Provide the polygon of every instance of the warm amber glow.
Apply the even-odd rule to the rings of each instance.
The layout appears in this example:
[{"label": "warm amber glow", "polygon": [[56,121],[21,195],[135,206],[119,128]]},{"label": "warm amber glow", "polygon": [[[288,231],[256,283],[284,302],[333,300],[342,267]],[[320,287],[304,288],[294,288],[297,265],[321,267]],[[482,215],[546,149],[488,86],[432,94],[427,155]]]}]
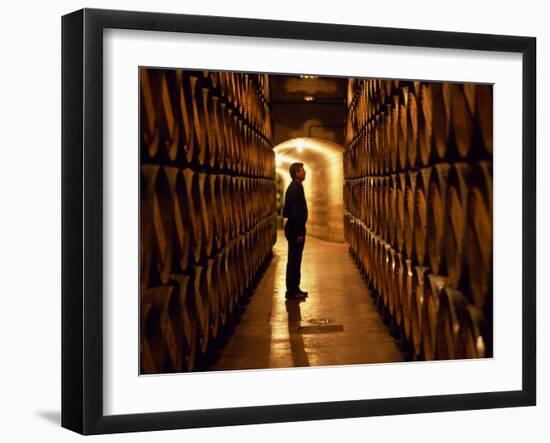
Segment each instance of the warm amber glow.
[{"label": "warm amber glow", "polygon": [[299,137],[301,138],[289,139],[273,148],[279,161],[278,171],[284,177],[289,177],[288,168],[293,162],[302,162],[306,171],[306,178],[303,184],[310,215],[308,222],[309,233],[318,237],[334,241],[343,241],[343,150],[341,146],[328,140],[312,137]]}]

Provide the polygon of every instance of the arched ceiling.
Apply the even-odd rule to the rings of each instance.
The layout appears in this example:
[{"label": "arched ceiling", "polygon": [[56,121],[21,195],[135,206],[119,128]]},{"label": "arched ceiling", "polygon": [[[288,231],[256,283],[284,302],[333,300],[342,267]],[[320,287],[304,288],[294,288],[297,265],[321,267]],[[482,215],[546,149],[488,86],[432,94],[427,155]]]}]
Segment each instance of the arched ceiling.
[{"label": "arched ceiling", "polygon": [[343,147],[331,141],[313,137],[304,137],[291,139],[281,143],[274,147],[274,151],[276,155],[276,161],[278,166],[282,166],[289,165],[294,162],[302,162],[308,164],[317,164],[320,162],[327,162],[333,160],[335,156],[342,156],[343,151]]}]

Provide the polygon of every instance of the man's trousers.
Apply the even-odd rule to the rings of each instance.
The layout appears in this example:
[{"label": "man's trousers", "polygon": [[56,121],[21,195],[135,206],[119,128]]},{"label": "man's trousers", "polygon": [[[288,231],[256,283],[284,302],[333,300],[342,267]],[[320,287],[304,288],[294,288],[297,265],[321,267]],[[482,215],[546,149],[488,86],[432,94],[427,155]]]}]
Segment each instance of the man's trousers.
[{"label": "man's trousers", "polygon": [[299,288],[301,277],[301,265],[303,249],[304,249],[305,237],[303,243],[297,243],[297,236],[288,236],[286,228],[285,230],[285,236],[288,242],[288,256],[286,272],[286,284],[287,292],[291,294],[295,293]]}]

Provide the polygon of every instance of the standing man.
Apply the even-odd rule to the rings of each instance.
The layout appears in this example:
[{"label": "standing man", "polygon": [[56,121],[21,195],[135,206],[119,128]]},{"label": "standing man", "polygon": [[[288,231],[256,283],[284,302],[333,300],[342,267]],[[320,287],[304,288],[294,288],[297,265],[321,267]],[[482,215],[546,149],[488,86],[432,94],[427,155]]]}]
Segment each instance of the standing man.
[{"label": "standing man", "polygon": [[302,183],[305,179],[306,172],[303,167],[303,163],[293,163],[289,170],[292,180],[287,189],[285,195],[285,202],[283,212],[283,217],[288,219],[285,224],[284,228],[285,236],[288,242],[288,256],[286,272],[286,298],[291,299],[302,299],[306,297],[308,293],[299,288],[301,276],[300,270],[303,250],[305,241],[306,227],[305,227],[308,216],[308,210]]}]

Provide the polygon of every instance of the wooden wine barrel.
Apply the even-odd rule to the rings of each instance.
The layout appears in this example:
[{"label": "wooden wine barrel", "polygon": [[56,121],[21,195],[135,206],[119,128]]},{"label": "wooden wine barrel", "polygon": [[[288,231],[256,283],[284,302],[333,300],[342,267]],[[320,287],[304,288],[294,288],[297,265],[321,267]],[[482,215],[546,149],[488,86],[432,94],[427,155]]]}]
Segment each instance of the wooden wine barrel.
[{"label": "wooden wine barrel", "polygon": [[224,185],[223,188],[223,198],[222,200],[224,216],[224,243],[226,244],[233,238],[234,230],[235,232],[233,214],[231,205],[232,193],[232,178],[228,175],[224,175],[223,178]]},{"label": "wooden wine barrel", "polygon": [[404,279],[402,287],[401,298],[403,317],[403,324],[405,335],[410,342],[412,338],[412,300],[414,288],[413,284],[414,282],[414,266],[412,260],[410,259],[403,258],[402,264],[404,272]]},{"label": "wooden wine barrel", "polygon": [[247,129],[247,140],[245,141],[246,149],[248,149],[248,170],[247,175],[257,178],[263,176],[262,168],[266,166],[269,160],[267,156],[267,152],[264,146],[264,143],[254,128],[249,125]]},{"label": "wooden wine barrel", "polygon": [[390,173],[392,169],[391,164],[392,137],[392,108],[390,103],[387,103],[383,115],[383,123],[381,128],[383,133],[383,162],[382,160],[383,168],[383,173],[386,174]]},{"label": "wooden wine barrel", "polygon": [[241,189],[240,196],[240,201],[242,214],[243,228],[242,233],[246,234],[250,227],[249,212],[249,198],[250,200],[249,191],[249,179],[245,177],[241,177],[240,182]]},{"label": "wooden wine barrel", "polygon": [[404,321],[403,300],[405,295],[406,285],[406,265],[403,256],[393,249],[394,257],[394,282],[395,304],[395,314],[394,316],[398,327],[403,327]]},{"label": "wooden wine barrel", "polygon": [[249,139],[250,135],[250,130],[249,126],[247,122],[243,120],[242,122],[241,133],[242,143],[241,147],[242,151],[241,154],[242,170],[243,175],[250,175],[250,165],[252,152],[251,151],[251,145]]},{"label": "wooden wine barrel", "polygon": [[467,223],[469,178],[471,167],[465,163],[455,163],[449,173],[446,203],[445,244],[445,260],[447,271],[449,278],[449,285],[454,288],[458,288],[463,276],[464,266],[464,242]]},{"label": "wooden wine barrel", "polygon": [[382,239],[381,264],[381,293],[383,300],[384,304],[387,308],[391,317],[393,314],[394,302],[393,298],[392,289],[392,284],[393,282],[391,273],[392,269],[392,263],[391,246],[387,242]]},{"label": "wooden wine barrel", "polygon": [[189,275],[179,274],[172,274],[170,283],[174,288],[178,295],[180,308],[180,320],[182,331],[182,348],[181,352],[183,360],[183,371],[191,372],[195,369],[197,350],[198,346],[197,337],[197,326],[194,299],[194,293],[193,280]]},{"label": "wooden wine barrel", "polygon": [[[364,137],[365,143],[366,167],[368,176],[375,174],[375,157],[376,149],[374,131],[375,123],[369,121],[366,126],[365,133],[361,136]],[[352,158],[352,165],[356,164],[354,163]]]},{"label": "wooden wine barrel", "polygon": [[361,268],[362,264],[361,263],[362,257],[361,259],[362,249],[361,241],[362,235],[362,225],[358,222],[354,224],[354,246],[356,250],[354,252],[354,261],[359,268]]},{"label": "wooden wine barrel", "polygon": [[154,273],[156,269],[154,265],[153,245],[154,241],[153,226],[151,222],[152,206],[154,190],[154,178],[158,172],[158,166],[142,165],[140,169],[140,264],[140,288],[143,289],[151,286],[154,279]]},{"label": "wooden wine barrel", "polygon": [[384,221],[384,202],[383,195],[384,177],[377,177],[374,179],[375,187],[374,186],[375,194],[375,210],[376,210],[374,222],[375,222],[375,227],[377,234],[381,236],[382,240],[384,237],[384,228],[385,230]]},{"label": "wooden wine barrel", "polygon": [[141,295],[141,313],[142,325],[141,330],[142,348],[142,369],[144,373],[154,368],[154,373],[180,372],[183,367],[182,341],[183,333],[180,316],[181,309],[178,297],[172,286],[160,286],[144,290]]},{"label": "wooden wine barrel", "polygon": [[367,229],[367,234],[366,257],[367,255],[365,266],[368,280],[371,284],[373,283],[374,271],[375,268],[374,263],[374,248],[375,244],[373,232]]},{"label": "wooden wine barrel", "polygon": [[235,276],[232,270],[232,264],[235,259],[235,253],[234,242],[232,238],[224,247],[225,251],[224,258],[225,258],[223,266],[225,278],[226,287],[225,302],[226,306],[227,318],[229,322],[234,317],[235,305],[236,298],[234,294],[235,294]]},{"label": "wooden wine barrel", "polygon": [[240,234],[246,233],[247,229],[247,224],[246,201],[246,177],[239,177],[237,181],[237,185],[238,193],[236,196],[236,204],[239,212],[240,226]]},{"label": "wooden wine barrel", "polygon": [[355,217],[352,216],[351,221],[352,243],[353,258],[356,263],[357,263],[358,258],[359,240],[360,236],[359,235],[359,226]]},{"label": "wooden wine barrel", "polygon": [[236,162],[236,171],[239,175],[243,175],[244,171],[243,164],[243,151],[242,126],[242,120],[240,119],[238,114],[234,113],[233,115],[234,123],[234,138],[235,142]]},{"label": "wooden wine barrel", "polygon": [[253,123],[254,119],[254,98],[252,95],[252,84],[249,74],[242,74],[242,85],[243,107],[243,118]]},{"label": "wooden wine barrel", "polygon": [[243,205],[245,217],[245,223],[246,231],[250,230],[252,226],[252,206],[253,200],[252,202],[253,196],[251,191],[252,185],[252,180],[246,176],[243,180]]},{"label": "wooden wine barrel", "polygon": [[368,261],[368,233],[365,225],[361,225],[360,236],[360,241],[361,249],[360,258],[361,270],[364,274],[366,271],[366,265]]},{"label": "wooden wine barrel", "polygon": [[235,73],[234,76],[235,98],[235,102],[234,104],[237,110],[241,115],[244,114],[244,107],[242,89],[242,74],[238,73]]},{"label": "wooden wine barrel", "polygon": [[383,173],[382,162],[382,158],[384,147],[383,140],[383,136],[381,132],[381,123],[383,122],[383,118],[380,113],[376,113],[374,117],[374,121],[371,126],[372,136],[373,168],[373,173],[376,175],[380,175]]},{"label": "wooden wine barrel", "polygon": [[179,98],[178,102],[179,106],[180,127],[182,132],[182,141],[183,157],[187,165],[190,164],[193,160],[195,154],[197,142],[196,138],[195,127],[193,121],[193,109],[190,77],[182,70],[176,70],[177,82],[179,89]]},{"label": "wooden wine barrel", "polygon": [[229,72],[224,71],[220,71],[218,81],[219,79],[219,84],[220,92],[221,96],[223,96],[225,100],[228,100],[228,94],[229,96],[228,89],[228,81],[227,81]]},{"label": "wooden wine barrel", "polygon": [[389,219],[388,210],[389,176],[381,177],[379,180],[380,184],[380,227],[382,238],[387,242],[389,238],[389,225],[388,221]]},{"label": "wooden wine barrel", "polygon": [[140,69],[140,100],[142,112],[140,112],[141,148],[150,158],[155,158],[159,149],[161,108],[161,98],[158,92],[161,82],[161,75],[159,70]]},{"label": "wooden wine barrel", "polygon": [[426,275],[430,272],[429,268],[422,266],[416,266],[413,270],[413,274],[411,296],[411,342],[412,342],[415,354],[418,357],[422,355],[422,343],[423,316],[425,293],[425,289],[424,285],[426,280]]},{"label": "wooden wine barrel", "polygon": [[489,356],[487,343],[483,333],[487,323],[486,319],[481,310],[472,304],[468,304],[465,308],[461,310],[459,314],[460,318],[459,320],[460,328],[458,335],[458,344],[459,348],[458,353],[463,358],[469,359],[476,358],[484,358]]},{"label": "wooden wine barrel", "polygon": [[220,78],[220,73],[217,71],[209,71],[209,75],[211,83],[213,88],[218,88],[219,86]]},{"label": "wooden wine barrel", "polygon": [[407,190],[407,173],[399,173],[398,176],[398,184],[396,198],[396,244],[398,252],[404,252],[405,234],[406,215],[405,208],[405,198]]},{"label": "wooden wine barrel", "polygon": [[419,161],[421,166],[427,166],[430,162],[432,158],[433,134],[433,115],[432,92],[432,83],[422,83],[421,87],[420,104],[421,111],[419,117]]},{"label": "wooden wine barrel", "polygon": [[227,72],[226,75],[227,75],[226,79],[227,83],[226,96],[229,102],[233,108],[236,108],[236,99],[235,94],[236,96],[235,85],[235,73],[233,72]]},{"label": "wooden wine barrel", "polygon": [[225,112],[224,121],[226,133],[227,141],[226,139],[227,146],[227,150],[229,154],[229,160],[228,167],[232,172],[236,172],[237,168],[237,150],[234,133],[235,133],[233,113],[234,111],[229,104],[225,108]]},{"label": "wooden wine barrel", "polygon": [[230,182],[231,184],[230,189],[229,208],[230,217],[232,221],[233,230],[231,238],[235,238],[240,233],[241,229],[241,221],[240,202],[238,197],[240,190],[240,179],[234,176],[230,176]]},{"label": "wooden wine barrel", "polygon": [[154,266],[156,270],[155,274],[159,279],[162,284],[166,284],[172,271],[172,267],[174,254],[174,214],[173,201],[171,197],[170,183],[164,169],[151,165],[142,165],[141,169],[146,178],[150,204],[146,205],[147,212],[144,216],[144,224],[151,223],[153,232],[152,240],[153,245],[144,245],[144,247],[153,247]]},{"label": "wooden wine barrel", "polygon": [[432,360],[436,359],[438,343],[438,326],[440,302],[441,294],[448,281],[446,277],[435,274],[427,274],[424,280],[424,299],[422,317],[422,348],[425,360]]},{"label": "wooden wine barrel", "polygon": [[480,84],[476,86],[476,114],[481,136],[485,149],[489,154],[493,154],[493,85],[484,85]]},{"label": "wooden wine barrel", "polygon": [[265,153],[259,141],[257,133],[255,132],[253,128],[249,127],[248,130],[248,142],[250,151],[249,166],[249,174],[255,177],[260,176],[260,165],[263,165],[267,161],[265,157]]},{"label": "wooden wine barrel", "polygon": [[[261,203],[260,198],[261,192],[259,191],[263,188],[263,183],[261,179],[250,178],[248,179],[250,188],[249,193],[249,202],[250,222],[251,226],[256,226],[259,220],[260,211]],[[265,195],[267,196],[267,192]]]},{"label": "wooden wine barrel", "polygon": [[388,140],[387,145],[390,151],[390,172],[395,173],[398,169],[398,158],[399,150],[398,152],[399,138],[399,116],[400,100],[399,95],[394,95],[392,98],[393,101],[391,109],[391,118],[389,127]]},{"label": "wooden wine barrel", "polygon": [[210,88],[203,88],[203,111],[205,115],[205,120],[207,123],[207,131],[206,129],[208,153],[207,158],[208,164],[211,170],[218,170],[220,166],[218,162],[222,148],[220,142],[218,114],[219,99]]},{"label": "wooden wine barrel", "polygon": [[387,196],[388,232],[388,242],[393,245],[397,244],[396,243],[397,219],[397,200],[398,180],[398,176],[394,174],[388,177],[388,182],[387,187],[388,191]]},{"label": "wooden wine barrel", "polygon": [[404,251],[407,258],[412,258],[414,253],[415,216],[415,201],[418,172],[410,169],[407,174],[407,178],[405,192],[405,203],[404,214],[405,218],[404,223]]},{"label": "wooden wine barrel", "polygon": [[408,112],[407,156],[409,168],[416,167],[418,159],[418,114],[419,110],[418,108],[417,97],[414,92],[409,91]]},{"label": "wooden wine barrel", "polygon": [[234,113],[235,112],[233,108],[227,108],[228,114],[227,116],[228,126],[229,141],[231,148],[230,148],[232,155],[232,171],[237,174],[239,174],[239,150],[237,137],[237,129],[236,125],[237,117]]},{"label": "wooden wine barrel", "polygon": [[199,77],[195,75],[189,75],[193,113],[193,119],[194,131],[197,142],[197,154],[196,159],[199,165],[201,166],[205,165],[207,157],[207,125],[203,102],[203,93]]},{"label": "wooden wine barrel", "polygon": [[217,202],[218,214],[219,228],[218,226],[217,239],[216,246],[218,250],[222,249],[228,240],[228,217],[226,205],[226,188],[227,186],[226,175],[220,174],[217,177],[216,189],[215,193]]},{"label": "wooden wine barrel", "polygon": [[242,240],[243,258],[242,256],[243,266],[243,276],[245,277],[244,284],[244,288],[246,289],[250,288],[252,277],[252,265],[251,261],[252,255],[252,245],[251,230],[243,234]]},{"label": "wooden wine barrel", "polygon": [[240,234],[236,239],[237,243],[238,259],[236,265],[237,265],[238,275],[237,275],[239,291],[238,294],[239,299],[243,297],[246,287],[246,267],[245,256],[246,252],[244,240],[244,234]]},{"label": "wooden wine barrel", "polygon": [[214,209],[212,206],[212,190],[209,175],[200,172],[198,173],[199,189],[199,199],[201,203],[201,208],[200,217],[202,225],[204,252],[207,257],[211,257],[213,253],[214,234],[215,224],[213,220],[213,215]]},{"label": "wooden wine barrel", "polygon": [[228,262],[228,267],[227,272],[230,277],[231,281],[231,288],[232,290],[230,295],[232,299],[232,303],[234,307],[236,307],[241,294],[239,262],[240,258],[240,251],[239,238],[235,237],[231,242],[231,249],[230,256]]},{"label": "wooden wine barrel", "polygon": [[428,167],[420,170],[417,181],[414,214],[414,255],[418,264],[422,267],[427,261],[427,245],[429,220],[428,219],[429,213],[428,209],[430,182],[432,175],[432,168]]},{"label": "wooden wine barrel", "polygon": [[229,126],[230,122],[229,115],[229,109],[226,102],[222,101],[220,104],[220,133],[222,140],[220,148],[223,152],[223,169],[228,172],[233,169],[233,162],[234,156],[232,147],[230,127]]},{"label": "wooden wine barrel", "polygon": [[392,80],[386,79],[388,80],[383,80],[383,84],[384,94],[386,98],[390,97],[392,92]]},{"label": "wooden wine barrel", "polygon": [[374,215],[373,217],[374,212],[373,208],[374,204],[374,179],[371,177],[366,177],[363,182],[365,189],[366,197],[366,201],[363,209],[364,211],[364,217],[366,221],[366,224],[369,229],[374,229]]},{"label": "wooden wine barrel", "polygon": [[441,163],[432,168],[432,176],[430,180],[428,211],[427,252],[429,264],[432,270],[436,274],[443,274],[447,271],[444,266],[444,256],[446,221],[446,203],[448,176],[451,165],[449,164]]},{"label": "wooden wine barrel", "polygon": [[408,150],[408,136],[409,132],[408,113],[408,104],[409,100],[408,87],[402,87],[401,98],[399,108],[398,142],[398,165],[400,170],[404,170],[407,168]]},{"label": "wooden wine barrel", "polygon": [[173,167],[164,167],[169,186],[170,196],[172,202],[174,230],[174,258],[173,269],[181,273],[186,272],[191,263],[191,256],[190,258],[192,228],[189,213],[193,208],[189,205],[190,201],[188,200],[184,176],[179,168]]},{"label": "wooden wine barrel", "polygon": [[178,114],[180,109],[178,105],[178,89],[176,73],[172,70],[162,70],[160,73],[161,116],[160,135],[160,146],[166,160],[173,163],[178,158],[180,141],[180,123],[181,119]]},{"label": "wooden wine barrel", "polygon": [[210,322],[210,302],[211,288],[210,275],[207,267],[196,265],[198,266],[194,266],[194,296],[197,325],[199,348],[200,352],[204,354],[207,350],[210,336],[210,330],[209,326]]},{"label": "wooden wine barrel", "polygon": [[369,203],[367,208],[368,212],[369,223],[370,229],[374,232],[376,232],[376,218],[377,214],[376,209],[376,177],[368,177],[367,179],[368,183]]},{"label": "wooden wine barrel", "polygon": [[440,160],[446,158],[449,141],[449,137],[451,116],[451,91],[452,85],[447,82],[433,82],[431,86],[432,107],[433,107],[432,115],[433,135],[435,150],[435,152]]},{"label": "wooden wine barrel", "polygon": [[389,243],[386,243],[386,285],[388,305],[390,315],[396,324],[397,310],[400,306],[400,300],[398,300],[397,285],[397,280],[395,274],[397,254]]},{"label": "wooden wine barrel", "polygon": [[219,276],[217,272],[219,268],[218,262],[220,259],[220,254],[217,254],[212,258],[207,259],[206,266],[207,279],[210,283],[209,304],[209,339],[215,339],[218,337],[221,313],[220,314],[221,307],[221,303],[219,289]]},{"label": "wooden wine barrel", "polygon": [[469,287],[472,299],[476,306],[483,310],[487,301],[492,295],[492,284],[493,228],[492,217],[493,205],[492,190],[493,186],[492,175],[492,162],[483,161],[476,164],[472,172],[468,200],[468,213],[465,242],[465,253]]},{"label": "wooden wine barrel", "polygon": [[188,218],[189,216],[188,222],[191,228],[191,249],[194,262],[197,263],[201,260],[205,253],[204,251],[203,232],[203,224],[201,220],[203,206],[201,196],[201,187],[199,178],[199,174],[190,169],[186,168],[181,171],[184,177],[186,197],[189,207]]},{"label": "wooden wine barrel", "polygon": [[460,353],[461,345],[459,344],[460,318],[459,313],[467,307],[467,300],[461,292],[449,287],[445,287],[441,294],[440,301],[439,314],[437,332],[438,337],[437,344],[437,359],[444,360],[461,358],[463,357]]},{"label": "wooden wine barrel", "polygon": [[263,220],[254,225],[252,232],[252,237],[251,241],[252,245],[252,255],[251,266],[253,278],[254,282],[256,282],[260,266],[264,257],[265,251],[265,230],[264,228],[265,224]]},{"label": "wooden wine barrel", "polygon": [[378,235],[374,235],[373,244],[373,268],[372,283],[375,290],[379,292],[381,291],[381,280],[382,282],[381,274],[382,270],[381,269],[381,264],[382,260],[381,257],[382,251],[381,240]]},{"label": "wooden wine barrel", "polygon": [[464,86],[456,84],[451,89],[452,96],[451,100],[452,108],[451,112],[453,132],[455,138],[455,142],[458,154],[462,158],[467,158],[472,148],[475,119],[475,101],[468,101],[465,93]]}]

